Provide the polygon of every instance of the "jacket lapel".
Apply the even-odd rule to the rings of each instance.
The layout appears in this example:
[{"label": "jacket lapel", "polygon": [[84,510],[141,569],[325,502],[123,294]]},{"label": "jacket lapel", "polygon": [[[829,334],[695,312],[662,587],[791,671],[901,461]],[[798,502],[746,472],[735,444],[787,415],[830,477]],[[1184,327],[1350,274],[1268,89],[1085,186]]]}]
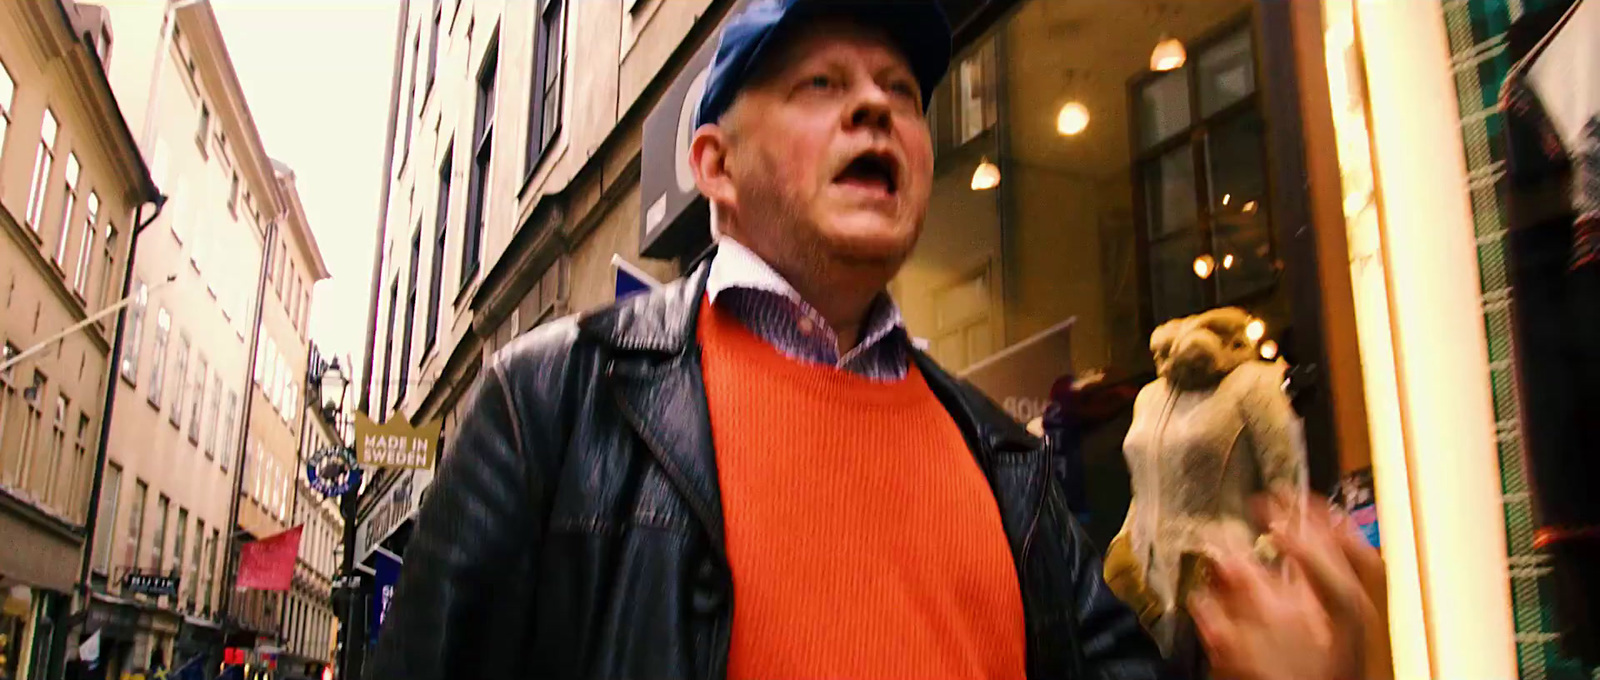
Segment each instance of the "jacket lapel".
[{"label": "jacket lapel", "polygon": [[703,261],[690,275],[650,293],[638,295],[578,321],[581,331],[594,337],[612,351],[606,370],[609,387],[626,419],[706,529],[715,551],[725,556],[723,518],[714,449],[698,345],[695,334],[699,307],[709,266]]}]

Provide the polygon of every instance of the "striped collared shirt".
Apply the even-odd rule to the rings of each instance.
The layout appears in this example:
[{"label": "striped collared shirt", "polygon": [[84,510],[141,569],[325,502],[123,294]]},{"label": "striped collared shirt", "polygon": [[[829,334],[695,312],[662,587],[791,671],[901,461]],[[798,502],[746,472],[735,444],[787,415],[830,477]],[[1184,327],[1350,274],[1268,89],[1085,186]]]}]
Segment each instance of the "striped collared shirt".
[{"label": "striped collared shirt", "polygon": [[910,342],[899,310],[886,293],[881,295],[870,309],[857,345],[841,356],[836,333],[816,310],[777,272],[757,255],[733,239],[724,236],[713,259],[707,281],[707,294],[712,304],[731,313],[755,334],[792,359],[830,366],[876,380],[893,382],[907,375]]}]

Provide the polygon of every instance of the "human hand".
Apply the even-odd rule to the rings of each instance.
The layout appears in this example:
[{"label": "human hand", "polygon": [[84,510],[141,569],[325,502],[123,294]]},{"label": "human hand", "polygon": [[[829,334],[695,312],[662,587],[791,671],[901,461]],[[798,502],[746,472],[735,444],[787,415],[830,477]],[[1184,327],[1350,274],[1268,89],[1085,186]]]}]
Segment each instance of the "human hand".
[{"label": "human hand", "polygon": [[1215,558],[1209,587],[1191,597],[1188,606],[1205,644],[1214,676],[1231,680],[1393,680],[1386,617],[1386,585],[1381,558],[1341,515],[1336,515],[1319,499],[1306,501],[1313,507],[1296,509],[1296,503],[1280,497],[1257,503],[1257,510],[1284,559],[1281,568],[1267,567],[1249,555],[1226,555]]}]

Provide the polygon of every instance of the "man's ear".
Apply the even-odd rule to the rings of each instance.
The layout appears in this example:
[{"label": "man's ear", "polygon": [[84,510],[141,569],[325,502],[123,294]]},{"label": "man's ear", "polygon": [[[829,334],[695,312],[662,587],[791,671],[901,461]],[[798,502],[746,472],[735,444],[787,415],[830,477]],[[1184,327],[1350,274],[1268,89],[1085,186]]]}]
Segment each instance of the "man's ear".
[{"label": "man's ear", "polygon": [[707,123],[696,130],[690,144],[689,161],[697,188],[710,202],[731,205],[736,203],[736,191],[729,171],[730,137],[727,130],[715,123]]}]

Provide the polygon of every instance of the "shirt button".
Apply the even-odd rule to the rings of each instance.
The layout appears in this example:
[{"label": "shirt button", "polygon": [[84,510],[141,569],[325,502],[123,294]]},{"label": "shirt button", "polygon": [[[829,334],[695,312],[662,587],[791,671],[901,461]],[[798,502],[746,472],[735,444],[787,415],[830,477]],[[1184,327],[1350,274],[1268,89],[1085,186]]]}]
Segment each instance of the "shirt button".
[{"label": "shirt button", "polygon": [[809,317],[803,317],[798,322],[798,330],[802,335],[809,336],[815,331],[815,324]]}]

